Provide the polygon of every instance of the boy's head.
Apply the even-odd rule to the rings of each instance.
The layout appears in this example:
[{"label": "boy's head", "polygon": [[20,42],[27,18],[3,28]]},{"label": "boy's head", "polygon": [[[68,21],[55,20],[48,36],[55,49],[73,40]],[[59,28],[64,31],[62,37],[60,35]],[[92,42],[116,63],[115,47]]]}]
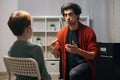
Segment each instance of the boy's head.
[{"label": "boy's head", "polygon": [[15,36],[19,36],[22,35],[26,27],[30,26],[31,24],[32,17],[31,16],[29,13],[22,10],[18,10],[20,11],[13,12],[10,16],[8,21],[8,25],[10,29],[13,33]]}]

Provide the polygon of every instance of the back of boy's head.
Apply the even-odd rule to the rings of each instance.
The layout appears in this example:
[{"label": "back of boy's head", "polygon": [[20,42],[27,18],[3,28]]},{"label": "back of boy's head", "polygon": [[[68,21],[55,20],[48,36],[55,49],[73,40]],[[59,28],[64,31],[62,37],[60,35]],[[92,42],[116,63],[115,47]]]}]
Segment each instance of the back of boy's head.
[{"label": "back of boy's head", "polygon": [[22,35],[26,27],[29,27],[27,26],[31,25],[31,19],[32,19],[30,14],[29,13],[22,10],[18,10],[20,11],[13,12],[10,16],[8,21],[8,25],[13,34],[16,36]]}]

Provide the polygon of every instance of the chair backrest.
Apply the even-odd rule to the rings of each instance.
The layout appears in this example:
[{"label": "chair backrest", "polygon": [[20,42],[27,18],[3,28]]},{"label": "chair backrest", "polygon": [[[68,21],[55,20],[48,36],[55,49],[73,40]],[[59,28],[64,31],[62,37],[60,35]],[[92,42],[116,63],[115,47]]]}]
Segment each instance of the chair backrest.
[{"label": "chair backrest", "polygon": [[7,71],[10,75],[9,76],[12,74],[14,74],[26,76],[36,77],[39,79],[37,80],[41,80],[41,78],[38,64],[36,60],[32,58],[25,58],[11,57],[6,56],[2,59],[4,59],[4,61]]}]

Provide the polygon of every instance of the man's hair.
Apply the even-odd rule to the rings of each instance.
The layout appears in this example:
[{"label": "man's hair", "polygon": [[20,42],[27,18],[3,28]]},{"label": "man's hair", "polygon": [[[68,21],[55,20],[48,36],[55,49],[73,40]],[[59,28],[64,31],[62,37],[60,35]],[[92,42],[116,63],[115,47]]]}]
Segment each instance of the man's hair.
[{"label": "man's hair", "polygon": [[16,36],[22,35],[26,27],[29,27],[27,26],[31,25],[31,20],[32,18],[30,14],[29,13],[22,10],[18,10],[20,11],[13,12],[10,16],[8,21],[8,25],[13,34]]},{"label": "man's hair", "polygon": [[68,3],[67,4],[62,6],[61,9],[61,13],[64,17],[64,10],[72,9],[75,14],[76,16],[77,14],[79,20],[79,16],[81,13],[81,7],[75,3],[70,3],[72,2]]}]

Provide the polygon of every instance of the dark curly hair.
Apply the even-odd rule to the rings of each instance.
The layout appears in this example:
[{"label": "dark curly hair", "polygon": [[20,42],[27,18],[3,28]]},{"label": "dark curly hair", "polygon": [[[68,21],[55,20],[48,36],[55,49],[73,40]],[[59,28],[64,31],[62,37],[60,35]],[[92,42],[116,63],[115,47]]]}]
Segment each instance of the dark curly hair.
[{"label": "dark curly hair", "polygon": [[[64,10],[72,9],[75,14],[76,15],[80,16],[79,15],[81,14],[81,7],[75,3],[70,3],[72,2],[68,3],[67,4],[62,6],[61,9],[61,13],[63,16],[64,18]],[[78,19],[79,21],[79,17],[78,17]]]}]

